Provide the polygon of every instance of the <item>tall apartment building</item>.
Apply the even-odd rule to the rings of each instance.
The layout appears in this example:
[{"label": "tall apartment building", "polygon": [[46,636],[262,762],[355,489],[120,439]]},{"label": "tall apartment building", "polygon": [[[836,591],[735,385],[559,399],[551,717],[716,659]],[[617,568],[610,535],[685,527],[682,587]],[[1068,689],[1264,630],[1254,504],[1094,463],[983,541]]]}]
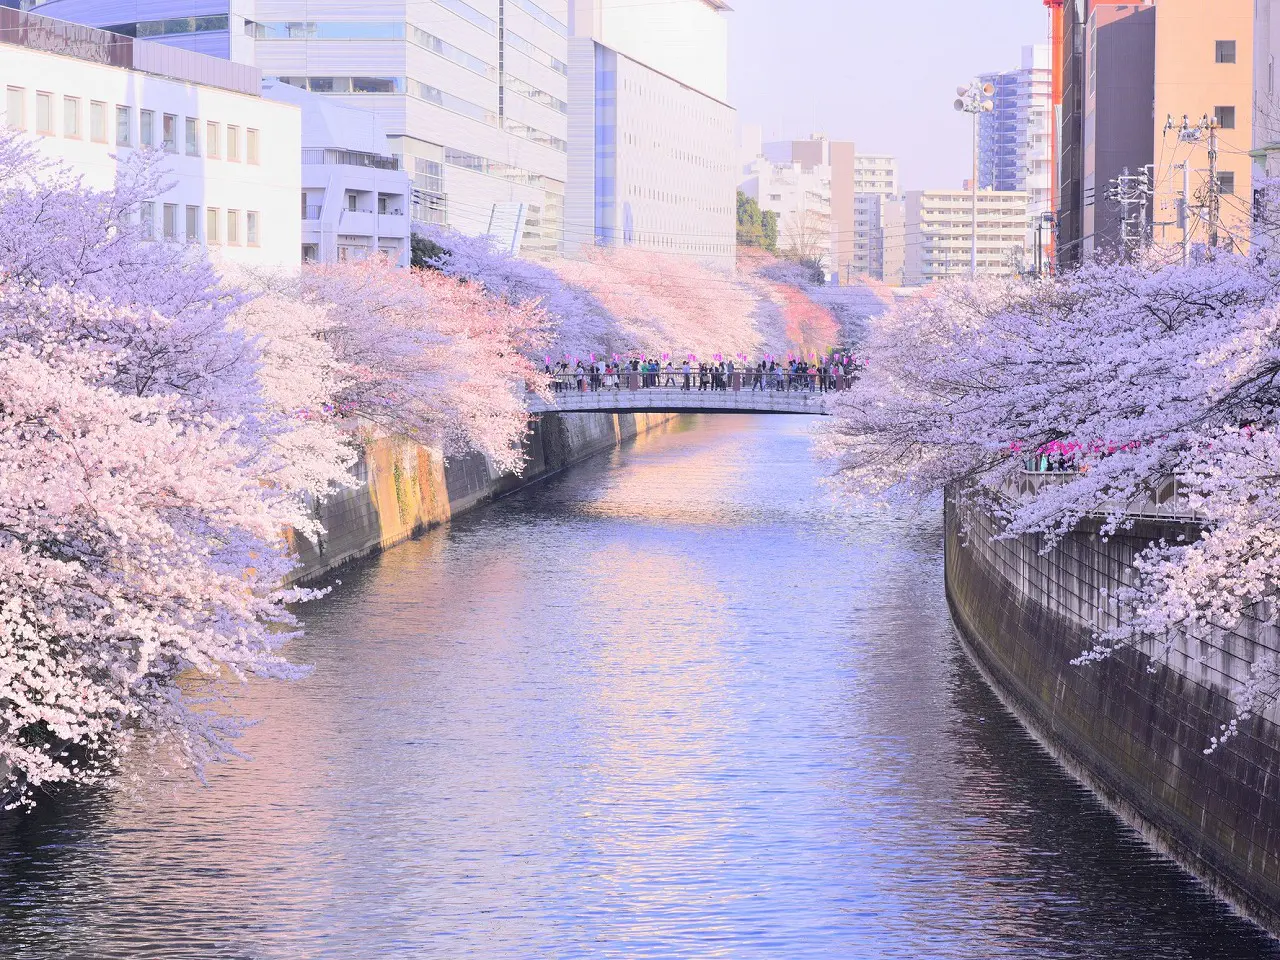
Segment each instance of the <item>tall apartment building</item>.
[{"label": "tall apartment building", "polygon": [[[1068,265],[1092,254],[1117,254],[1122,236],[1144,231],[1158,243],[1177,245],[1185,240],[1192,245],[1209,242],[1216,233],[1219,245],[1247,248],[1251,232],[1255,94],[1254,0],[1160,0],[1124,4],[1102,0],[1074,0],[1064,8],[1064,54],[1066,61],[1060,164],[1062,189],[1058,231],[1059,261]],[[1121,207],[1108,196],[1126,166],[1132,175],[1147,169],[1153,191],[1144,222],[1138,205],[1129,205],[1127,222],[1121,225]],[[1180,134],[1184,116],[1193,129],[1205,118],[1214,122],[1218,147],[1216,184],[1210,182],[1208,131]],[[1215,217],[1211,200],[1215,193],[1220,199]],[[1189,188],[1184,202],[1184,169]]]},{"label": "tall apartment building", "polygon": [[1015,70],[984,74],[979,79],[994,86],[993,111],[979,115],[979,185],[981,189],[1026,192],[1031,200],[1027,249],[1031,250],[1044,234],[1036,230],[1036,223],[1042,223],[1046,214],[1052,214],[1052,146],[1051,127],[1054,122],[1052,65],[1048,45],[1023,46],[1020,67]]},{"label": "tall apartment building", "polygon": [[[901,283],[900,272],[893,267],[895,256],[902,252],[891,249],[893,243],[901,244],[902,238],[895,235],[895,227],[901,211],[897,160],[893,156],[878,154],[857,154],[854,159],[853,186],[855,212],[852,255],[845,267],[845,280],[855,276],[866,276],[892,283]],[[886,269],[886,252],[890,265]]]},{"label": "tall apartment building", "polygon": [[736,113],[727,102],[728,36],[724,0],[667,0],[660,4],[638,4],[631,0],[572,0],[570,8],[568,162],[564,243],[567,253],[588,245],[625,246],[693,257],[730,269],[736,260]]},{"label": "tall apartment building", "polygon": [[[905,250],[904,281],[907,286],[923,285],[947,277],[968,275],[970,271],[973,219],[971,193],[966,190],[907,191],[905,206]],[[983,191],[978,194],[977,217],[977,267],[980,275],[1012,275],[1021,271],[1024,259],[1029,198],[1026,193],[1010,191]]]},{"label": "tall apartment building", "polygon": [[262,266],[297,266],[300,258],[300,178],[301,120],[299,107],[261,97],[261,73],[253,68],[4,7],[0,9],[0,60],[1,122],[39,137],[38,149],[48,157],[66,163],[91,186],[104,190],[114,184],[119,160],[140,147],[162,149],[168,189],[137,211],[146,230],[157,237],[206,246],[216,258]]},{"label": "tall apartment building", "polygon": [[373,112],[388,133],[392,148],[414,178],[415,216],[473,233],[485,233],[497,219],[522,222],[525,250],[557,249],[562,233],[568,145],[568,0],[388,0],[366,8],[341,0],[48,0],[39,8],[60,17],[256,65],[266,76]]},{"label": "tall apartment building", "polygon": [[1033,214],[1050,212],[1051,183],[1052,75],[1049,47],[1045,45],[1023,46],[1020,69],[981,75],[981,80],[994,86],[993,111],[979,115],[979,185],[981,189],[1027,192]]}]

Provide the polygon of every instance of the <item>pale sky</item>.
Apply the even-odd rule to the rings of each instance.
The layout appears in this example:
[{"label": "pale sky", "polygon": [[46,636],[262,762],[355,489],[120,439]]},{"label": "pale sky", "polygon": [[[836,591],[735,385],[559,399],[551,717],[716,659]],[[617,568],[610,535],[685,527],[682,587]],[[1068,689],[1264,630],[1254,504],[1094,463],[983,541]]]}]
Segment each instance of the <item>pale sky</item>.
[{"label": "pale sky", "polygon": [[738,109],[739,124],[761,124],[766,140],[803,138],[816,131],[836,140],[853,140],[861,152],[895,154],[899,159],[903,189],[956,187],[970,175],[970,117],[954,112],[955,88],[977,73],[1019,67],[1023,45],[1047,42],[1048,17],[1040,0],[730,0],[730,103]]}]

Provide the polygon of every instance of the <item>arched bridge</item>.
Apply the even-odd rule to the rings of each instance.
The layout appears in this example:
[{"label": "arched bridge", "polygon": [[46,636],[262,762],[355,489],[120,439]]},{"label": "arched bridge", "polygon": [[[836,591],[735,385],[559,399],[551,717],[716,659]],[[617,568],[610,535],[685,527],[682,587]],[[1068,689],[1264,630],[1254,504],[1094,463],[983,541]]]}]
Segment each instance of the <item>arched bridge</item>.
[{"label": "arched bridge", "polygon": [[725,413],[830,415],[829,399],[852,384],[852,377],[831,377],[824,383],[816,376],[763,378],[753,384],[750,374],[726,378],[718,387],[700,387],[695,377],[688,388],[682,386],[683,376],[677,372],[673,377],[663,374],[649,378],[642,375],[623,375],[617,383],[608,382],[609,378],[560,378],[549,401],[530,395],[530,413]]}]

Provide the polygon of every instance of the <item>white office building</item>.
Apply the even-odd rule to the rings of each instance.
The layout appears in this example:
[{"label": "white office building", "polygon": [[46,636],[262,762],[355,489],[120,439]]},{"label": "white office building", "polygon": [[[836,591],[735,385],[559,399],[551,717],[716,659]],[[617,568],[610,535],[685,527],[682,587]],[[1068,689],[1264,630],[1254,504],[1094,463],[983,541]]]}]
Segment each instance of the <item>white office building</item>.
[{"label": "white office building", "polygon": [[264,97],[298,105],[302,116],[301,183],[302,259],[311,263],[363,258],[377,251],[401,266],[409,266],[412,192],[409,176],[401,168],[378,119],[369,113],[270,79],[263,84]]},{"label": "white office building", "polygon": [[254,68],[0,7],[0,86],[4,124],[39,136],[39,149],[51,158],[65,162],[90,185],[104,190],[114,184],[118,160],[141,146],[157,148],[167,153],[164,168],[173,186],[143,206],[139,214],[155,236],[208,246],[216,258],[264,266],[296,266],[301,258],[299,217],[301,121],[298,107],[262,98],[260,73]]},{"label": "white office building", "polygon": [[66,19],[101,26],[175,46],[197,49],[261,68],[264,75],[375,113],[414,184],[414,217],[476,234],[516,224],[525,253],[557,249],[562,232],[568,141],[568,0],[389,0],[365,7],[340,0],[47,0],[40,9]]},{"label": "white office building", "polygon": [[[923,285],[947,277],[968,275],[971,268],[972,231],[973,227],[972,194],[966,190],[907,191],[905,209],[905,284],[911,286]],[[1029,198],[1026,193],[1009,191],[980,191],[977,197],[977,270],[980,275],[1006,276],[1020,273],[1024,262]]]},{"label": "white office building", "polygon": [[590,245],[626,246],[697,258],[728,268],[734,264],[736,247],[736,115],[726,101],[728,40],[723,0],[668,0],[660,4],[638,4],[631,0],[571,0],[569,171],[565,208],[565,249],[569,252]]}]

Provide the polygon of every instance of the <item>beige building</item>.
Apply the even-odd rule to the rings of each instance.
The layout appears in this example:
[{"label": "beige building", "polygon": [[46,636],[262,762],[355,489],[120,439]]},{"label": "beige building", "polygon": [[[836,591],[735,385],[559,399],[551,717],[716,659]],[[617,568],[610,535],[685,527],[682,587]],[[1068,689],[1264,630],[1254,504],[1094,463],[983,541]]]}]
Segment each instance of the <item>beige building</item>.
[{"label": "beige building", "polygon": [[[906,192],[904,284],[910,286],[924,285],[946,277],[969,275],[973,221],[971,193],[966,190],[927,190]],[[977,268],[980,275],[1008,276],[1020,272],[1024,262],[1029,196],[1026,192],[1003,191],[981,191],[977,200]]]},{"label": "beige building", "polygon": [[[1216,218],[1219,244],[1244,249],[1250,240],[1252,201],[1252,162],[1254,99],[1254,28],[1255,0],[1158,0],[1156,5],[1154,103],[1156,169],[1154,178],[1156,241],[1179,242],[1178,208],[1183,188],[1183,172],[1177,164],[1189,165],[1191,215],[1187,221],[1192,244],[1210,241],[1214,224],[1209,174],[1211,142],[1216,139],[1220,212]],[[1194,134],[1180,133],[1184,115],[1193,129],[1206,118],[1215,128]],[[1165,132],[1169,116],[1174,119],[1174,129]]]}]

